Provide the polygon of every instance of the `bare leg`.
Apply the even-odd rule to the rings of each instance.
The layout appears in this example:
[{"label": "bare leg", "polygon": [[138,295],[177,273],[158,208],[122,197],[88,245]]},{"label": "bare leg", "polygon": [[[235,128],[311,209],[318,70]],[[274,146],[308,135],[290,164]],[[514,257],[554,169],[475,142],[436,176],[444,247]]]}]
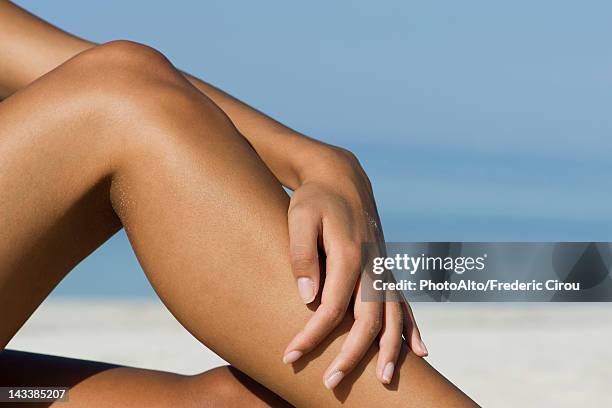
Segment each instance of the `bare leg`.
[{"label": "bare leg", "polygon": [[11,311],[0,328],[0,346],[5,344],[68,269],[121,225],[111,209],[111,201],[153,286],[169,309],[196,337],[243,372],[296,406],[370,406],[407,407],[474,406],[473,402],[421,359],[405,351],[398,374],[391,386],[383,386],[374,378],[376,347],[372,347],[361,364],[332,394],[322,386],[321,375],[336,354],[353,320],[347,315],[328,341],[291,369],[280,361],[286,344],[303,326],[312,313],[296,300],[288,255],[287,211],[288,197],[271,173],[218,107],[197,91],[158,53],[135,44],[117,43],[86,51],[7,100],[0,107],[0,189],[9,200],[0,201],[0,215],[9,232],[0,238],[0,311]]},{"label": "bare leg", "polygon": [[41,387],[66,386],[70,388],[68,402],[59,402],[54,405],[49,403],[27,404],[27,406],[54,406],[66,408],[85,406],[89,408],[130,406],[131,407],[175,407],[179,408],[202,407],[235,407],[245,403],[251,408],[270,407],[290,407],[287,403],[239,371],[231,367],[219,367],[201,374],[188,376],[82,360],[8,350],[0,352],[0,385],[8,385],[16,387],[35,386]]}]

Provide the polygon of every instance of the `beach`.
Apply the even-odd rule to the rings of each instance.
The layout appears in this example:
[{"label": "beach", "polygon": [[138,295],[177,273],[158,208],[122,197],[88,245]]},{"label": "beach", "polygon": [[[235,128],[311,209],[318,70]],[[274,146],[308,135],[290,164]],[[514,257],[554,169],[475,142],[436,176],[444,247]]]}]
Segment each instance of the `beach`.
[{"label": "beach", "polygon": [[[521,304],[417,303],[413,306],[430,353],[429,362],[484,407],[549,406],[561,407],[590,406],[610,406],[612,402],[609,391],[612,355],[609,340],[612,336],[612,308],[607,304]],[[194,374],[226,363],[191,336],[173,317],[161,303],[155,300],[79,299],[53,299],[45,302],[9,344],[9,348],[188,374]]]}]

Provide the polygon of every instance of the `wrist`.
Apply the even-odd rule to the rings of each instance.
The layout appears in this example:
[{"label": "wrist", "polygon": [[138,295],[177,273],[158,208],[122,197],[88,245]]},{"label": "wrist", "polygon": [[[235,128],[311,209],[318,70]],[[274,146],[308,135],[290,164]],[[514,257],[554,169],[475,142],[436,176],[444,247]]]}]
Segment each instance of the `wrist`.
[{"label": "wrist", "polygon": [[300,160],[295,168],[296,177],[299,185],[309,181],[315,181],[328,183],[335,185],[341,183],[343,179],[349,179],[353,180],[367,178],[358,160],[353,153],[346,149],[317,141],[313,140],[314,144],[306,152],[300,155]]},{"label": "wrist", "polygon": [[332,186],[341,184],[343,180],[357,182],[369,181],[358,160],[353,153],[346,149],[319,141],[293,131],[289,133],[284,132],[276,140],[283,143],[268,143],[259,146],[258,152],[284,186],[294,190],[298,188],[305,183],[314,181]]}]

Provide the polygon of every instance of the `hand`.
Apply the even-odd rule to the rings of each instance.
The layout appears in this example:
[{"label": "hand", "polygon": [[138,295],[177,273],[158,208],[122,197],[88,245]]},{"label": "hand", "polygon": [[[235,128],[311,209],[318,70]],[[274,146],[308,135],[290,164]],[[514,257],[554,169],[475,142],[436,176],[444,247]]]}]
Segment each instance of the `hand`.
[{"label": "hand", "polygon": [[320,344],[343,319],[352,299],[354,299],[354,323],[343,345],[340,353],[327,369],[324,375],[324,385],[331,390],[359,363],[375,339],[379,335],[379,350],[376,374],[381,383],[390,384],[401,347],[402,335],[413,352],[422,357],[428,355],[409,305],[404,302],[362,302],[360,295],[361,244],[365,242],[379,243],[379,247],[384,248],[384,239],[369,179],[352,153],[341,149],[330,147],[333,153],[326,164],[311,172],[294,192],[290,202],[288,216],[292,270],[302,299],[307,304],[312,303],[319,293],[321,274],[319,267],[319,248],[325,253],[325,281],[318,308],[303,330],[291,341],[285,351],[283,361],[288,364],[293,363]]}]

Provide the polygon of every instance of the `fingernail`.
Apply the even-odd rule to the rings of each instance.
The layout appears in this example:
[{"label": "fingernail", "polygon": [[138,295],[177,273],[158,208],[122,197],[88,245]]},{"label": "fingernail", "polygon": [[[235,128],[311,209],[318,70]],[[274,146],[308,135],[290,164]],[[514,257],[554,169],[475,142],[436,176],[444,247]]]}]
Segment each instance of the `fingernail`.
[{"label": "fingernail", "polygon": [[345,374],[341,371],[334,371],[326,378],[324,383],[326,388],[331,390],[337,386],[343,378]]},{"label": "fingernail", "polygon": [[301,277],[297,279],[298,289],[299,293],[305,304],[307,304],[313,301],[315,296],[314,284],[313,280],[307,277]]},{"label": "fingernail", "polygon": [[303,353],[299,351],[295,350],[286,354],[283,358],[283,362],[286,364],[291,364],[298,360],[298,359],[302,357]]},{"label": "fingernail", "polygon": [[385,365],[382,375],[382,378],[384,383],[388,384],[390,383],[393,376],[394,370],[394,365],[391,361]]},{"label": "fingernail", "polygon": [[424,354],[424,355],[428,355],[428,350],[425,344],[421,339],[420,341],[420,345],[422,350]]}]

